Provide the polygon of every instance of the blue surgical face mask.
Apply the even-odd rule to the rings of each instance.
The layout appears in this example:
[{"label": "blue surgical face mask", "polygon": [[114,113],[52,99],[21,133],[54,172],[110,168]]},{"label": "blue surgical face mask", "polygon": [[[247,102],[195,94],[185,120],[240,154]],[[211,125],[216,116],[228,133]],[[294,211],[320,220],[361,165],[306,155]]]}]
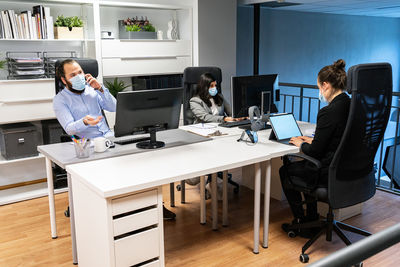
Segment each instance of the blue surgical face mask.
[{"label": "blue surgical face mask", "polygon": [[209,93],[213,98],[216,94],[217,96],[218,91],[216,87],[211,87],[213,88],[209,88]]},{"label": "blue surgical face mask", "polygon": [[319,93],[319,100],[323,103],[327,103],[328,102],[321,92],[320,90]]},{"label": "blue surgical face mask", "polygon": [[85,88],[86,83],[85,78],[86,77],[82,74],[80,74],[75,76],[69,80],[72,85],[72,88],[79,91],[83,91]]}]

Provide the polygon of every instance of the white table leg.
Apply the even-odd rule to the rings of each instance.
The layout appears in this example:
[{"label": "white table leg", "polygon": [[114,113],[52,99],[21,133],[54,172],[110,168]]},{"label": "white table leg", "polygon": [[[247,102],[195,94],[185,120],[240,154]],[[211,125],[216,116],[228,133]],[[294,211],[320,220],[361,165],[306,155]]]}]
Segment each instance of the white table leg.
[{"label": "white table leg", "polygon": [[76,239],[75,225],[74,214],[73,198],[72,191],[72,186],[71,177],[69,173],[67,173],[68,191],[69,200],[70,218],[71,236],[72,246],[73,264],[78,264],[77,252]]},{"label": "white table leg", "polygon": [[223,174],[223,216],[222,225],[224,226],[228,226],[228,171],[224,171]]},{"label": "white table leg", "polygon": [[200,176],[200,224],[206,224],[206,208],[205,191],[205,176]]},{"label": "white table leg", "polygon": [[218,228],[218,206],[217,187],[217,174],[215,173],[212,174],[211,184],[211,188],[212,194],[211,193],[212,207],[212,228],[213,230],[217,230]]},{"label": "white table leg", "polygon": [[264,198],[264,211],[263,240],[263,248],[267,248],[268,246],[269,223],[270,206],[270,203],[271,175],[271,160],[262,163],[265,164],[265,177]]},{"label": "white table leg", "polygon": [[254,236],[254,242],[253,253],[258,255],[259,251],[259,243],[260,213],[260,198],[261,178],[261,168],[260,163],[255,163],[255,174],[254,195],[254,230],[253,228]]},{"label": "white table leg", "polygon": [[46,157],[46,172],[48,189],[49,209],[50,214],[51,234],[52,238],[54,239],[58,237],[57,235],[56,216],[55,211],[54,190],[53,178],[52,167],[52,163],[50,159]]}]

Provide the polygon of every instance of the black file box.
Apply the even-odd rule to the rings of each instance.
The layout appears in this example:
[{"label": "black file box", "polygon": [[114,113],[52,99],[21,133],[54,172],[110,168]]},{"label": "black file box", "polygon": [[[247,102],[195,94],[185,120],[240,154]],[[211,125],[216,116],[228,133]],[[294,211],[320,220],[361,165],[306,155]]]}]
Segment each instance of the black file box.
[{"label": "black file box", "polygon": [[19,123],[15,124],[8,124],[0,126],[0,143],[1,155],[7,160],[9,160],[39,155],[38,154],[37,147],[39,143],[39,138],[37,128],[33,124],[29,123]]}]

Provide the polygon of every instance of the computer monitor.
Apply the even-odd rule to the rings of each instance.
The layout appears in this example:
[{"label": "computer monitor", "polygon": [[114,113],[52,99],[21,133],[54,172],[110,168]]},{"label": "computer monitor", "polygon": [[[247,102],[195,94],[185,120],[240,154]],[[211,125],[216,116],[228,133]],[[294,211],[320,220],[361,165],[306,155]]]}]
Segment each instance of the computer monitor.
[{"label": "computer monitor", "polygon": [[232,77],[231,83],[232,113],[235,118],[248,116],[248,108],[252,106],[258,106],[264,115],[270,112],[278,112],[273,100],[275,91],[278,89],[278,74],[270,74],[268,75],[242,76]]},{"label": "computer monitor", "polygon": [[164,146],[164,143],[156,140],[156,131],[178,128],[183,94],[183,88],[170,88],[166,89],[159,89],[147,90],[124,92],[120,92],[117,96],[116,121],[114,129],[115,133],[115,137],[118,137],[140,133],[150,133],[150,141],[137,143],[137,147],[150,149]]}]

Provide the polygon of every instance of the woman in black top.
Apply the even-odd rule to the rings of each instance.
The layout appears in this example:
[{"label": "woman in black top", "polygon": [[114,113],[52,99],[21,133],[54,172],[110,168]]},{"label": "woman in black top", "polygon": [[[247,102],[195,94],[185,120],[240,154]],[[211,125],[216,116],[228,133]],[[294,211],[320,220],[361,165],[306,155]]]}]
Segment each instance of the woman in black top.
[{"label": "woman in black top", "polygon": [[[326,102],[329,104],[318,112],[316,128],[314,138],[304,136],[294,137],[289,141],[300,148],[303,153],[321,161],[322,168],[320,185],[327,185],[328,169],[344,132],[349,111],[350,99],[344,91],[346,84],[345,62],[341,58],[333,64],[321,69],[318,75],[317,83],[319,88],[319,97],[322,102]],[[297,161],[281,167],[280,172],[281,181],[283,189],[294,216],[293,223],[298,223],[317,220],[320,216],[317,212],[317,203],[315,199],[305,194],[305,198],[307,202],[306,215],[301,204],[302,199],[300,192],[291,189],[289,178],[291,176],[301,177],[306,184],[314,184],[315,174],[315,170],[313,166],[306,161]],[[296,234],[307,237],[313,233],[303,231]],[[287,232],[289,224],[283,224],[282,227]]]}]

